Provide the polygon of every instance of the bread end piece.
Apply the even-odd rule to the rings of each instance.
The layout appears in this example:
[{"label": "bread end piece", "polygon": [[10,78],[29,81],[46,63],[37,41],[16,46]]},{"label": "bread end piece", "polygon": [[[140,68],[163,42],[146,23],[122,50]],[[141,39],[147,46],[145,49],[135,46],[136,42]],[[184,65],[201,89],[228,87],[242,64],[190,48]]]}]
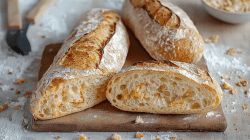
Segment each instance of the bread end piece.
[{"label": "bread end piece", "polygon": [[158,60],[170,60],[191,63],[195,63],[199,61],[203,53],[204,49],[204,42],[198,31],[191,20],[188,16],[183,10],[178,7],[173,5],[169,2],[162,0],[149,0],[145,1],[131,0],[125,0],[121,11],[121,15],[122,19],[126,25],[130,28],[146,50],[153,59]]}]

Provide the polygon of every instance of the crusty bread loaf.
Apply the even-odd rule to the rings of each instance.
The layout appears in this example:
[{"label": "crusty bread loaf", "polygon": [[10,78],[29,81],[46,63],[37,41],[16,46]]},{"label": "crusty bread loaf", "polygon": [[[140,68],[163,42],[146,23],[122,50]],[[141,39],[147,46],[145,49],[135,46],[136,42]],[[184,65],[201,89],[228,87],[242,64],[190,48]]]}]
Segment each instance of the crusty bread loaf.
[{"label": "crusty bread loaf", "polygon": [[131,29],[142,45],[150,55],[153,58],[157,60],[170,60],[191,63],[196,63],[201,57],[203,53],[204,47],[204,43],[202,38],[193,23],[188,16],[183,10],[178,7],[173,5],[166,0],[125,0],[121,11],[121,15],[122,19],[127,26]]},{"label": "crusty bread loaf", "polygon": [[142,62],[138,63],[133,66],[123,70],[118,73],[109,81],[107,90],[106,94],[107,98],[113,106],[125,111],[148,112],[152,113],[173,114],[181,114],[196,113],[205,110],[207,111],[218,106],[222,99],[222,91],[220,86],[214,77],[207,72],[199,68],[192,64],[182,62],[170,61],[153,61],[151,62]]},{"label": "crusty bread loaf", "polygon": [[124,65],[128,50],[129,44],[129,38],[121,19],[116,12],[103,9],[93,9],[83,15],[67,38],[59,51],[50,67],[46,72],[38,83],[31,98],[30,109],[35,119],[50,119],[66,115],[72,113],[80,111],[93,106],[105,100],[106,99],[105,94],[108,81],[114,74],[121,70],[122,66]]}]

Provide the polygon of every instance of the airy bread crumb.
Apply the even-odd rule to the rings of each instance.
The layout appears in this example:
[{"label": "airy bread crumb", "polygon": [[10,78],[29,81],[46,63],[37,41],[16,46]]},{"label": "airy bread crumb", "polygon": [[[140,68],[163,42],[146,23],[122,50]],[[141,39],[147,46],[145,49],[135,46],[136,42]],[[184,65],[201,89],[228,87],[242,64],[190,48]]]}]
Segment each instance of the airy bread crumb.
[{"label": "airy bread crumb", "polygon": [[83,134],[82,133],[78,140],[86,140],[86,136]]},{"label": "airy bread crumb", "polygon": [[12,90],[14,90],[14,88],[9,89]]},{"label": "airy bread crumb", "polygon": [[222,79],[226,79],[227,77],[227,75],[225,75],[220,78]]},{"label": "airy bread crumb", "polygon": [[236,50],[234,48],[230,48],[227,52],[227,54],[231,55],[235,55],[236,54]]},{"label": "airy bread crumb", "polygon": [[15,110],[19,110],[21,107],[21,105],[19,105],[14,108]]},{"label": "airy bread crumb", "polygon": [[15,83],[16,84],[20,84],[18,85],[25,83],[27,83],[28,80],[23,78],[20,78],[16,80]]},{"label": "airy bread crumb", "polygon": [[60,139],[60,136],[56,136],[56,139]]},{"label": "airy bread crumb", "polygon": [[234,87],[231,91],[231,95],[232,93],[233,95],[237,94],[237,91]]},{"label": "airy bread crumb", "polygon": [[248,104],[245,104],[241,107],[243,107],[243,110],[247,110],[248,108]]},{"label": "airy bread crumb", "polygon": [[244,52],[242,51],[238,51],[239,54],[242,54]]},{"label": "airy bread crumb", "polygon": [[12,72],[7,73],[10,75],[12,75]]},{"label": "airy bread crumb", "polygon": [[212,37],[204,39],[203,39],[205,43],[217,43],[219,36],[217,35]]},{"label": "airy bread crumb", "polygon": [[139,116],[138,115],[135,121],[136,124],[143,123],[144,123],[143,119]]},{"label": "airy bread crumb", "polygon": [[240,75],[239,74],[239,78],[243,79],[242,78],[244,77]]},{"label": "airy bread crumb", "polygon": [[20,94],[22,92],[20,91],[16,91],[16,94]]},{"label": "airy bread crumb", "polygon": [[224,83],[224,89],[233,89],[233,88],[229,83],[225,82]]},{"label": "airy bread crumb", "polygon": [[110,140],[121,140],[122,138],[118,133],[114,133]]},{"label": "airy bread crumb", "polygon": [[33,93],[31,91],[27,91],[23,96],[29,98],[31,97],[29,96]]},{"label": "airy bread crumb", "polygon": [[138,135],[137,133],[135,137],[137,138],[141,138],[144,137],[144,134],[140,133]]},{"label": "airy bread crumb", "polygon": [[177,136],[175,136],[170,138],[172,139],[170,140],[177,139]]}]

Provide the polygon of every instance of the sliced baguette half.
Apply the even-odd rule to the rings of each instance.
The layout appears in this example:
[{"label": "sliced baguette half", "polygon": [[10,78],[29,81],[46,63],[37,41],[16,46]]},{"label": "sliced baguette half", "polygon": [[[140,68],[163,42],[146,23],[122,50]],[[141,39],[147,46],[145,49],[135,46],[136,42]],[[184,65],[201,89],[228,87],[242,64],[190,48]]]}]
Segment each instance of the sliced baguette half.
[{"label": "sliced baguette half", "polygon": [[173,61],[151,61],[147,62],[140,62],[126,69],[121,71],[111,78],[108,84],[106,95],[111,104],[119,109],[126,111],[139,112],[143,112],[167,114],[183,114],[196,113],[202,111],[209,110],[218,106],[222,100],[222,91],[220,86],[214,77],[210,74],[194,65],[186,63]]},{"label": "sliced baguette half", "polygon": [[30,104],[30,110],[35,119],[39,119],[43,120],[56,118],[87,109],[107,99],[105,95],[107,84],[109,80],[115,73],[119,72],[124,65],[129,47],[129,38],[125,27],[122,22],[120,16],[115,12],[110,10],[95,8],[97,9],[92,9],[84,14],[79,20],[55,57],[53,62],[37,84],[33,92]]}]

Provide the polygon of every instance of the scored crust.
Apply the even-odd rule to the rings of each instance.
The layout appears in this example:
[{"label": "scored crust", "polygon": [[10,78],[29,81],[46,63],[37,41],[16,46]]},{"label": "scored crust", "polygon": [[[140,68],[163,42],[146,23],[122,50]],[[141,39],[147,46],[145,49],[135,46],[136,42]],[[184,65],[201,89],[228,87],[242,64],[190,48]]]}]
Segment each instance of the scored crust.
[{"label": "scored crust", "polygon": [[204,47],[204,43],[202,38],[193,23],[188,16],[183,10],[178,7],[173,5],[166,0],[125,0],[121,11],[121,15],[122,19],[127,26],[133,31],[135,35],[149,54],[153,58],[157,60],[171,60],[190,63],[196,63],[201,57],[203,53]]},{"label": "scored crust", "polygon": [[222,100],[222,91],[218,83],[213,76],[212,76],[207,72],[195,66],[196,65],[181,62],[169,61],[152,61],[150,62],[141,62],[134,65],[118,73],[109,81],[107,90],[106,94],[107,98],[113,106],[125,111],[148,112],[152,113],[173,114],[181,114],[196,113],[205,110],[207,111],[213,108],[216,108]]},{"label": "scored crust", "polygon": [[53,62],[49,68],[38,83],[31,98],[30,109],[35,119],[50,119],[66,115],[72,113],[80,111],[93,106],[105,100],[106,99],[105,94],[108,81],[114,74],[121,70],[122,66],[124,65],[128,50],[129,44],[129,40],[128,35],[124,26],[116,12],[104,9],[100,9],[96,8],[91,10],[83,15],[73,29],[55,57]]}]

